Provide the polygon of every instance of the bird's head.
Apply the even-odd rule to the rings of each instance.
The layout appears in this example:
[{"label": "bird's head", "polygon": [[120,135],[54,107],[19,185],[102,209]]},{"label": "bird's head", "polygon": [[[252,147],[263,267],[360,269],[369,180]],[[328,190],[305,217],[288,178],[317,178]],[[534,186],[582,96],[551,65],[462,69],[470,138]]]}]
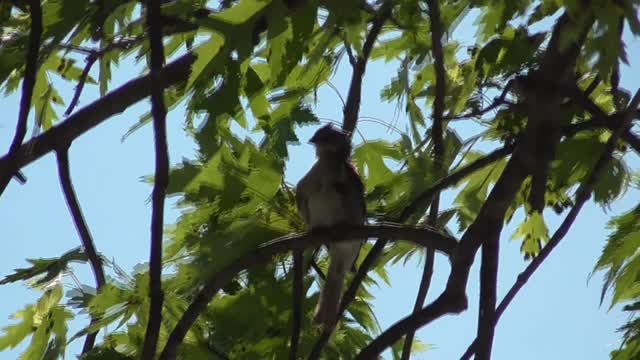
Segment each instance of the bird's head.
[{"label": "bird's head", "polygon": [[349,136],[343,131],[334,127],[330,123],[317,130],[308,142],[312,143],[316,148],[316,153],[319,158],[328,157],[348,158],[351,151],[351,144]]}]

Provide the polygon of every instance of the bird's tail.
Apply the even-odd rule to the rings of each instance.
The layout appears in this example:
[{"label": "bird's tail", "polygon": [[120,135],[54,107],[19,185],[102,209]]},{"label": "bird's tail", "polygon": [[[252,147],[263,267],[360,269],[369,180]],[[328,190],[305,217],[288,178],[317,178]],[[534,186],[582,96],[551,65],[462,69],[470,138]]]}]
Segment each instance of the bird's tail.
[{"label": "bird's tail", "polygon": [[318,302],[316,306],[314,318],[316,322],[322,324],[326,327],[332,326],[337,320],[340,303],[342,289],[346,273],[348,268],[335,259],[331,259],[325,282],[320,294]]}]

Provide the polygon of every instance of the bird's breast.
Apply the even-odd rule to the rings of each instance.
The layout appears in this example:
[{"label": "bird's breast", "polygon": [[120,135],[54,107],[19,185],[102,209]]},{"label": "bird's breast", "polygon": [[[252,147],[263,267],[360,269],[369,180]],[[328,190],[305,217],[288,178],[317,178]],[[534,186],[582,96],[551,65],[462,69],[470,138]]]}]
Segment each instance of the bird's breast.
[{"label": "bird's breast", "polygon": [[335,224],[348,222],[348,217],[345,210],[345,206],[343,196],[332,187],[326,186],[327,187],[322,187],[309,196],[308,203],[310,227],[323,226],[330,226]]}]

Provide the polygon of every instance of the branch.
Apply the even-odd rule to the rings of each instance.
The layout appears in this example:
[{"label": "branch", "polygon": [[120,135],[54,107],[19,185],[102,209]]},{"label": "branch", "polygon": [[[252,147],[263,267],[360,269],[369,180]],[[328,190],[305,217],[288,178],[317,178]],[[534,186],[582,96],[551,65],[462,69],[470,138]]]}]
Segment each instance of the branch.
[{"label": "branch", "polygon": [[[148,96],[152,88],[150,75],[130,81],[89,105],[81,109],[61,123],[19,147],[15,154],[14,160],[16,169],[23,168],[52,151],[65,148],[77,138],[112,116],[122,112],[132,105]],[[190,73],[190,68],[196,57],[190,52],[169,64],[163,69],[160,77],[162,88],[171,86],[186,80]],[[0,174],[4,174],[8,171],[11,158],[8,154],[0,158]]]},{"label": "branch", "polygon": [[363,47],[362,54],[353,65],[353,71],[346,104],[343,110],[344,117],[343,122],[343,128],[347,133],[352,134],[355,130],[360,108],[362,83],[367,63],[375,42],[381,30],[384,22],[390,17],[394,1],[390,0],[386,0],[383,4],[373,20],[371,28],[365,40]]},{"label": "branch", "polygon": [[431,322],[448,313],[457,313],[461,312],[466,308],[466,304],[463,304],[456,300],[448,297],[447,293],[443,293],[432,303],[418,312],[399,321],[386,330],[356,356],[354,360],[362,360],[377,359],[379,354],[389,346],[397,342],[403,335],[412,330],[414,330]]},{"label": "branch", "polygon": [[349,241],[354,238],[364,238],[377,237],[391,239],[397,241],[409,241],[419,246],[432,247],[445,254],[451,255],[456,247],[457,243],[455,239],[436,231],[427,228],[409,227],[404,227],[393,225],[352,225],[348,226],[337,226],[330,229],[319,230],[309,233],[289,235],[270,241],[235,260],[208,279],[180,319],[168,339],[165,348],[160,356],[161,360],[175,359],[177,352],[177,348],[188,331],[219,289],[231,280],[241,271],[249,267],[265,263],[277,254],[291,251],[308,249],[335,242]]},{"label": "branch", "polygon": [[[572,100],[577,102],[582,106],[590,113],[592,120],[576,124],[574,131],[587,129],[597,127],[606,127],[610,129],[616,129],[621,121],[620,113],[606,114],[589,96],[588,90],[583,91],[574,84],[563,89]],[[640,155],[640,139],[627,127],[620,137]],[[631,113],[631,119],[640,117],[640,112],[637,110]],[[624,117],[626,112],[621,115]]]},{"label": "branch", "polygon": [[[413,314],[420,311],[424,305],[430,286],[434,269],[435,253],[428,247],[421,279],[413,310]],[[410,331],[405,337],[403,347],[403,351],[401,355],[401,360],[409,360],[411,355],[411,350],[415,335],[415,331]],[[438,209],[434,205],[432,204],[433,209]],[[434,204],[436,201],[434,198]]]},{"label": "branch", "polygon": [[31,101],[36,81],[36,76],[38,69],[38,60],[41,36],[43,30],[42,21],[42,12],[40,0],[30,0],[29,4],[31,16],[31,27],[29,35],[29,42],[26,61],[25,74],[22,86],[22,94],[15,134],[9,149],[8,156],[8,161],[6,167],[0,169],[0,195],[3,193],[11,179],[19,170],[17,163],[18,152],[25,137],[27,129],[27,123],[31,105]]},{"label": "branch", "polygon": [[298,352],[301,324],[302,326],[302,316],[303,288],[303,251],[294,251],[293,256],[293,288],[292,292],[293,298],[292,330],[290,348],[290,354],[289,358],[292,360],[298,360]]},{"label": "branch", "polygon": [[[89,261],[95,280],[97,292],[101,290],[105,283],[105,276],[103,266],[95,246],[90,232],[81,210],[77,197],[74,190],[71,178],[68,154],[68,148],[57,150],[57,161],[60,183],[69,209],[85,253]],[[87,333],[82,351],[83,355],[92,349],[99,330]],[[97,323],[97,319],[92,314],[91,319],[91,324]]]},{"label": "branch", "polygon": [[166,190],[169,180],[169,160],[166,127],[166,107],[164,101],[164,89],[161,83],[160,72],[164,64],[164,50],[162,40],[162,23],[160,5],[160,1],[146,0],[147,17],[146,17],[150,42],[150,73],[152,89],[151,98],[154,134],[155,168],[154,185],[152,195],[152,208],[149,268],[150,309],[142,355],[142,359],[154,360],[161,325],[163,300],[164,296],[162,289],[162,244],[164,213],[164,205]]},{"label": "branch", "polygon": [[[445,171],[443,162],[444,156],[443,114],[445,109],[446,83],[446,77],[442,44],[443,30],[443,26],[441,21],[439,4],[437,0],[427,0],[431,25],[431,33],[432,51],[436,78],[435,87],[435,97],[433,107],[433,116],[432,139],[434,147],[434,162],[436,171],[441,174]],[[435,255],[433,249],[427,249],[424,267],[417,295],[413,309],[413,313],[418,312],[423,306],[429,290],[434,269]],[[429,226],[436,227],[438,217],[440,198],[440,193],[436,192],[433,197],[430,207],[428,221]],[[401,356],[401,360],[410,360],[411,350],[415,335],[415,331],[411,331],[406,335]]]},{"label": "branch", "polygon": [[[640,104],[640,89],[635,95],[626,112],[622,123],[613,133],[606,144],[602,154],[595,165],[589,178],[581,186],[578,190],[576,196],[576,202],[561,224],[555,232],[547,244],[519,276],[500,303],[496,310],[495,321],[496,323],[520,290],[560,242],[566,235],[572,226],[583,206],[589,198],[605,167],[608,163],[614,150],[617,142],[633,119],[633,115]],[[478,340],[477,337],[460,359],[470,359],[477,346]]]},{"label": "branch", "polygon": [[98,59],[98,55],[95,53],[90,53],[86,59],[86,63],[77,85],[75,89],[74,95],[69,105],[65,111],[65,115],[70,115],[73,111],[77,105],[81,94],[90,71],[92,67]]}]

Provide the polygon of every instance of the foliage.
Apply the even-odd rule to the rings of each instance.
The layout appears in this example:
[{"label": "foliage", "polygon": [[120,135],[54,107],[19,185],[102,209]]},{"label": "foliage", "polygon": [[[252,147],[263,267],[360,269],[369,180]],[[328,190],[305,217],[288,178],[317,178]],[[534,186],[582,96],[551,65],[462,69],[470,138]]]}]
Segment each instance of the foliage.
[{"label": "foliage", "polygon": [[[232,0],[213,3],[202,0],[175,0],[163,4],[165,54],[170,60],[188,51],[198,55],[189,77],[164,93],[167,107],[187,106],[185,128],[197,144],[198,156],[172,168],[167,194],[177,196],[184,213],[167,232],[163,263],[168,270],[163,278],[164,300],[159,350],[206,279],[245,254],[275,238],[304,229],[296,211],[293,187],[284,180],[290,145],[299,141],[298,129],[320,123],[313,106],[317,90],[328,85],[335,70],[362,55],[370,24],[375,20],[379,2],[319,0]],[[619,63],[627,61],[620,33],[624,24],[637,36],[640,32],[636,0],[579,2],[570,0],[514,1],[469,0],[440,2],[446,87],[444,153],[437,165],[433,156],[434,143],[430,108],[436,96],[436,71],[430,34],[434,30],[425,3],[414,0],[396,1],[371,54],[371,61],[385,61],[395,75],[380,93],[381,100],[392,102],[405,114],[404,132],[396,139],[370,139],[354,147],[353,162],[366,183],[368,212],[372,221],[393,220],[426,191],[451,174],[484,158],[488,149],[511,145],[524,134],[529,120],[525,94],[515,90],[506,97],[497,95],[519,78],[541,67],[557,13],[595,13],[595,24],[586,37],[576,63],[576,87],[606,115],[620,110]],[[148,61],[149,47],[144,9],[137,1],[43,0],[44,29],[32,105],[35,115],[34,128],[45,132],[64,119],[60,108],[71,100],[60,97],[60,81],[98,86],[102,97],[110,91],[113,73],[124,60]],[[148,269],[128,275],[111,263],[112,276],[99,292],[87,285],[67,292],[68,302],[63,304],[63,289],[58,284],[47,288],[38,302],[14,314],[20,322],[3,328],[0,351],[32,338],[22,359],[64,357],[69,319],[84,312],[97,319],[69,339],[74,341],[99,330],[107,336],[83,359],[126,359],[139,357],[149,312]],[[291,339],[292,260],[288,253],[242,271],[223,287],[192,327],[180,347],[179,358],[287,358]],[[585,104],[566,99],[555,120],[566,128],[583,126],[582,130],[566,133],[559,142],[544,193],[545,205],[560,214],[572,205],[573,191],[587,180],[615,124],[615,115],[598,120]],[[322,355],[326,358],[352,358],[381,332],[370,305],[372,288],[380,279],[390,286],[386,268],[423,250],[401,242],[384,250]],[[606,288],[614,291],[613,304],[632,302],[625,309],[636,313],[640,299],[640,261],[636,254],[640,243],[640,211],[639,207],[611,221],[612,233],[595,270],[606,270]],[[489,194],[504,173],[508,160],[503,157],[455,182],[454,207],[440,212],[437,227],[450,234],[465,232],[478,217]],[[6,95],[18,91],[24,72],[31,18],[23,2],[0,2],[0,82]],[[526,213],[513,236],[527,257],[536,257],[549,239],[543,209],[533,209],[529,201],[533,186],[529,177],[509,206],[503,222],[511,221],[519,209]],[[625,193],[632,172],[624,158],[629,149],[621,143],[594,189],[594,202],[606,208]],[[88,260],[79,248],[54,259],[30,259],[31,266],[6,277],[0,282],[31,281],[37,288],[68,272],[68,263]],[[312,270],[305,274],[300,353],[309,354],[320,332],[311,322],[320,275]],[[624,326],[625,346],[611,355],[616,359],[632,359],[640,352],[640,322],[635,318]],[[462,46],[470,40],[449,38],[459,24],[472,14],[476,16],[477,38],[472,46]],[[466,140],[455,131],[458,121],[475,122],[480,130]],[[418,206],[405,223],[422,225],[429,204]],[[150,113],[143,115],[124,137],[151,122]],[[97,58],[97,69],[81,68],[84,56]],[[566,28],[561,39],[568,43],[578,35]],[[399,358],[403,347],[400,341],[392,347],[393,358]],[[317,256],[319,269],[326,269],[326,255]],[[413,351],[428,351],[428,347],[415,341]],[[360,264],[372,247],[366,245],[359,259]],[[307,250],[305,264],[317,259]],[[544,29],[531,34],[531,25],[540,25]],[[458,229],[452,230],[449,222],[455,217]]]}]

